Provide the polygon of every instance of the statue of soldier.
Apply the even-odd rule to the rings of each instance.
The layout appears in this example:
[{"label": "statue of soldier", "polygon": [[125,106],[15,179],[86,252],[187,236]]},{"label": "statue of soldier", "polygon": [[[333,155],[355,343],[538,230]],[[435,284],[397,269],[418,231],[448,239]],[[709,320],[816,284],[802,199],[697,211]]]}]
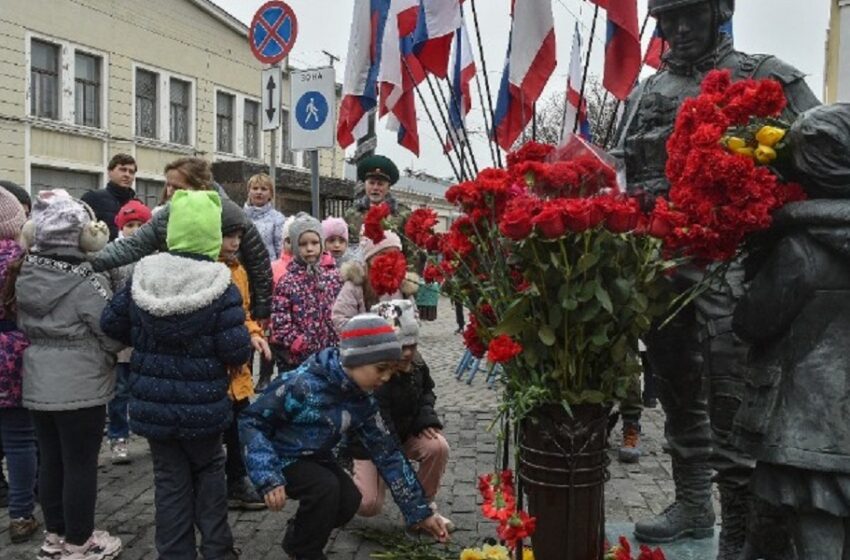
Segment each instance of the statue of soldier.
[{"label": "statue of soldier", "polygon": [[[743,372],[747,348],[732,332],[732,315],[737,298],[741,295],[743,274],[739,265],[731,266],[728,274],[683,310],[667,327],[652,332],[647,338],[648,360],[657,377],[660,399],[666,415],[665,434],[671,450],[676,499],[660,516],[636,523],[635,537],[648,542],[669,542],[685,536],[701,538],[713,536],[715,519],[711,497],[712,469],[716,470],[721,499],[722,517],[719,560],[737,560],[751,553],[742,554],[747,533],[747,518],[753,504],[746,489],[754,461],[728,442],[733,420],[743,393]],[[672,131],[678,109],[686,98],[697,96],[704,76],[712,69],[730,69],[733,80],[752,78],[774,78],[782,84],[789,103],[782,118],[789,119],[820,103],[805,83],[803,73],[772,56],[745,54],[734,50],[732,38],[719,30],[734,14],[734,0],[648,0],[650,14],[657,19],[662,36],[669,45],[662,70],[640,83],[628,100],[618,135],[618,153],[625,161],[629,193],[641,196],[650,207],[657,196],[666,196],[669,186],[665,173],[667,140]],[[702,278],[702,271],[684,270],[673,279],[674,289],[683,289]],[[747,549],[758,539],[751,534]],[[760,552],[767,558],[774,558],[770,552]]]}]

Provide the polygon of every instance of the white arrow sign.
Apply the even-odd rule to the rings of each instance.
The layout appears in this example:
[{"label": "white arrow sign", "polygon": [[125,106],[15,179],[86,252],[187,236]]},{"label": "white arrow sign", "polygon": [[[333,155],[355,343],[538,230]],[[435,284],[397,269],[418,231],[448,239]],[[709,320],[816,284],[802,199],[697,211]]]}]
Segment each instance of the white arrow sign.
[{"label": "white arrow sign", "polygon": [[261,74],[262,104],[262,131],[275,130],[280,127],[281,121],[281,69],[277,66],[263,70]]}]

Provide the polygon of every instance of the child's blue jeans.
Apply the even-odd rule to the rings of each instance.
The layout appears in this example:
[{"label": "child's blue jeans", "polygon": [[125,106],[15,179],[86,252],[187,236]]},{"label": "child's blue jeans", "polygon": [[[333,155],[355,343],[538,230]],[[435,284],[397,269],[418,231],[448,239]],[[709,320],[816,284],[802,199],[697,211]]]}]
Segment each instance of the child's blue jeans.
[{"label": "child's blue jeans", "polygon": [[116,366],[116,376],[115,393],[113,399],[109,403],[107,408],[109,417],[108,434],[108,439],[128,439],[130,431],[128,415],[130,363],[118,363]]},{"label": "child's blue jeans", "polygon": [[32,517],[35,497],[34,492],[37,469],[37,451],[35,431],[29,411],[23,408],[0,408],[0,435],[8,467],[8,482],[9,486],[8,499],[9,518],[14,519]]}]

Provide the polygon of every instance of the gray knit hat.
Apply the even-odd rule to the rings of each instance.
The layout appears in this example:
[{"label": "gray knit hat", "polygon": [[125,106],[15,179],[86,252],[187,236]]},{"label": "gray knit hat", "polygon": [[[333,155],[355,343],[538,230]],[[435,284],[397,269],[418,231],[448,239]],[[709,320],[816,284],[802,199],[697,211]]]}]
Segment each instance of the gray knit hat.
[{"label": "gray knit hat", "polygon": [[355,316],[346,323],[340,333],[340,358],[343,366],[352,367],[391,361],[400,361],[402,352],[402,348],[393,326],[380,316],[372,313],[363,313]]},{"label": "gray knit hat", "polygon": [[230,200],[226,199],[222,199],[222,216],[221,221],[222,235],[226,236],[234,233],[240,230],[244,232],[246,228],[246,216],[242,208]]},{"label": "gray knit hat", "polygon": [[321,223],[317,219],[306,213],[300,211],[296,216],[289,228],[289,236],[293,255],[298,258],[301,256],[298,249],[300,236],[307,232],[313,232],[318,235],[320,242],[323,248],[323,239]]},{"label": "gray knit hat", "polygon": [[402,346],[410,346],[418,343],[419,330],[418,315],[418,308],[410,299],[396,299],[379,303],[370,308],[372,312],[382,317],[392,325],[393,325]]}]

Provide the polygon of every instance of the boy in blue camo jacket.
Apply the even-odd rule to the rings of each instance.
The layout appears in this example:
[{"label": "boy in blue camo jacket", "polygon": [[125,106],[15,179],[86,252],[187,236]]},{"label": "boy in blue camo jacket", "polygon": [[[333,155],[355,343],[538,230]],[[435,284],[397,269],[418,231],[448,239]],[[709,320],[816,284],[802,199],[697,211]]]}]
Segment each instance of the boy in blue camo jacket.
[{"label": "boy in blue camo jacket", "polygon": [[388,486],[407,523],[433,535],[437,540],[446,541],[448,533],[443,522],[430,508],[413,469],[382,422],[378,405],[371,393],[392,377],[403,352],[394,328],[377,314],[360,314],[351,319],[340,332],[340,347],[325,349],[313,355],[298,368],[280,376],[259,399],[241,414],[239,424],[249,476],[271,511],[281,510],[288,496],[300,501],[298,511],[288,524],[283,543],[284,550],[293,560],[324,560],[323,550],[332,530],[345,524],[354,516],[360,504],[361,496],[350,476],[338,465],[332,451],[348,429],[356,432]]}]

